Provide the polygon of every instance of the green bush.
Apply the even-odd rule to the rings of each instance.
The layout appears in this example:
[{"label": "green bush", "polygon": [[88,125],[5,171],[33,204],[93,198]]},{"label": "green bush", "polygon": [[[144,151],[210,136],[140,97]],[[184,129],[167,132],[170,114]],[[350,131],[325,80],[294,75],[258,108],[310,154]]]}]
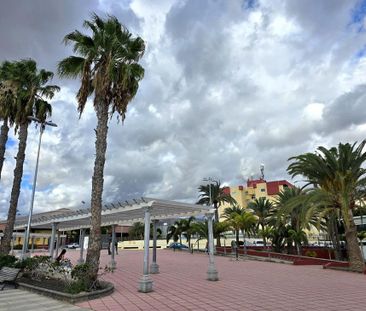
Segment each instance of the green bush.
[{"label": "green bush", "polygon": [[17,258],[15,256],[9,255],[0,254],[0,268],[4,267],[2,266],[10,267],[14,267],[15,263],[17,260]]},{"label": "green bush", "polygon": [[47,256],[36,256],[34,257],[29,257],[22,260],[20,260],[14,265],[18,268],[20,268],[24,270],[24,271],[31,272],[38,268],[38,267],[41,263],[45,263],[50,262],[50,258]]},{"label": "green bush", "polygon": [[317,255],[316,251],[314,251],[308,250],[305,254],[306,256],[313,257],[317,257]]},{"label": "green bush", "polygon": [[75,265],[71,272],[71,276],[73,279],[80,280],[84,280],[87,276],[90,270],[90,265],[86,263]]},{"label": "green bush", "polygon": [[73,294],[77,294],[84,291],[87,291],[87,287],[85,281],[80,279],[77,280],[72,282],[66,285],[65,290],[68,293]]}]

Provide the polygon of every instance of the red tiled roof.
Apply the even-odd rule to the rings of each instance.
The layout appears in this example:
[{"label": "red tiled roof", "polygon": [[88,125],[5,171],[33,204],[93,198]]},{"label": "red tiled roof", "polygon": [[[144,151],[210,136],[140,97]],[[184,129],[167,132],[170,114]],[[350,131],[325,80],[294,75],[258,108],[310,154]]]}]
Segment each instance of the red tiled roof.
[{"label": "red tiled roof", "polygon": [[275,195],[279,193],[279,187],[280,185],[284,186],[285,185],[289,187],[293,187],[293,185],[287,181],[285,180],[281,180],[279,181],[275,181],[267,182],[267,194],[270,195]]},{"label": "red tiled roof", "polygon": [[248,180],[247,183],[247,187],[249,187],[256,188],[257,184],[264,183],[266,183],[266,181],[262,179],[257,179],[259,180]]}]

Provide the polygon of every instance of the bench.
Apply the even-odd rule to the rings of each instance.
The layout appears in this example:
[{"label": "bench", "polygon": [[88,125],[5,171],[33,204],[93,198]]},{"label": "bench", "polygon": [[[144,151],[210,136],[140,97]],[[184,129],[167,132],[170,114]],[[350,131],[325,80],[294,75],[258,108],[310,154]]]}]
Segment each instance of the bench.
[{"label": "bench", "polygon": [[16,282],[16,280],[21,270],[22,269],[6,267],[2,267],[0,271],[0,290],[3,290],[7,283],[8,284],[12,284],[16,289],[18,286],[18,284]]}]

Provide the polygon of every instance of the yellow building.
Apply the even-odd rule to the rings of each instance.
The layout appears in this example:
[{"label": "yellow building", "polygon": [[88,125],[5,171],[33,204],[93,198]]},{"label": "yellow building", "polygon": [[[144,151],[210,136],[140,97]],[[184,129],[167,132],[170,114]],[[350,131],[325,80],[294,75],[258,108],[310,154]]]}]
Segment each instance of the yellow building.
[{"label": "yellow building", "polygon": [[[248,180],[246,186],[241,185],[232,187],[226,187],[225,192],[231,195],[237,202],[240,207],[246,208],[249,202],[253,201],[260,198],[265,198],[273,202],[277,199],[278,193],[289,187],[293,187],[293,185],[286,180],[272,181],[267,181],[263,179],[257,179],[255,180]],[[230,205],[225,204],[219,207],[219,212],[220,218],[225,209]]]}]

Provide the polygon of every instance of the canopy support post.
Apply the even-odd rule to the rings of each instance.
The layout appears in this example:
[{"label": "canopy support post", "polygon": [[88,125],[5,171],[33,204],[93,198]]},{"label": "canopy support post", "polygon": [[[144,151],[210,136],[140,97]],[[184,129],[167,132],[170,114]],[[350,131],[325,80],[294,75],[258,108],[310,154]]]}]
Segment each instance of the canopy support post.
[{"label": "canopy support post", "polygon": [[159,266],[157,263],[157,256],[156,252],[157,244],[157,226],[158,220],[153,220],[153,258],[152,262],[150,266],[150,273],[153,274],[158,274],[159,272]]},{"label": "canopy support post", "polygon": [[144,238],[144,258],[143,271],[143,275],[139,281],[139,291],[145,293],[151,292],[152,288],[153,282],[149,275],[149,251],[150,229],[150,207],[146,207],[145,212],[145,217]]}]

